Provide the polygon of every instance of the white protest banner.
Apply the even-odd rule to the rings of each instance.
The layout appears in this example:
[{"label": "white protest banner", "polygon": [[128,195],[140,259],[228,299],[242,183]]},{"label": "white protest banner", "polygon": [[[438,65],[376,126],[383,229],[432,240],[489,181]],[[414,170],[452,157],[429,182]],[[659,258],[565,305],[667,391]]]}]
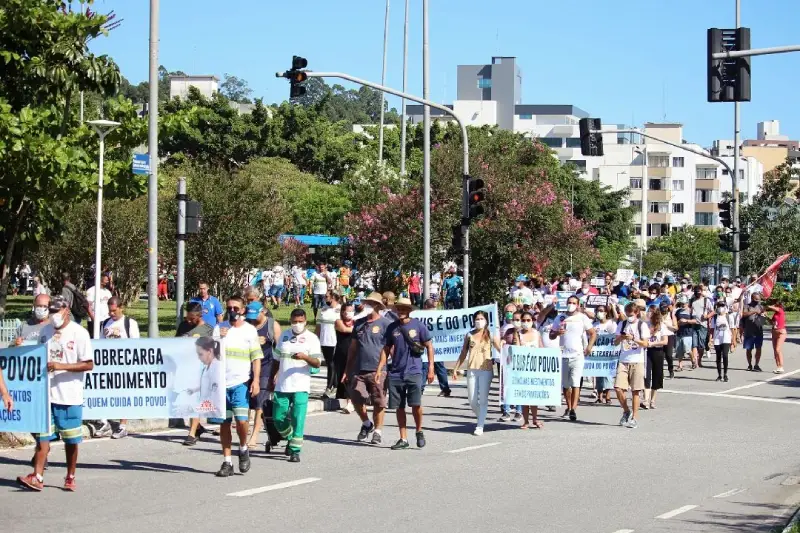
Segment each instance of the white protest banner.
[{"label": "white protest banner", "polygon": [[594,287],[605,287],[605,279],[601,277],[595,277],[597,278],[592,278],[590,282],[590,285]]},{"label": "white protest banner", "polygon": [[460,354],[466,334],[474,328],[473,315],[478,311],[484,311],[489,317],[488,324],[492,335],[499,333],[499,318],[497,304],[493,303],[487,305],[472,307],[466,309],[444,310],[425,310],[413,311],[411,316],[419,320],[426,325],[434,344],[434,357],[437,362],[456,361]]},{"label": "white protest banner", "polygon": [[503,379],[503,402],[512,405],[561,406],[561,351],[557,348],[535,348],[515,346],[506,346],[501,360]]},{"label": "white protest banner", "polygon": [[634,277],[635,273],[633,269],[617,269],[616,274],[616,280],[619,282],[627,283],[631,281]]},{"label": "white protest banner", "polygon": [[225,418],[225,357],[219,341],[208,337],[193,338],[117,339],[92,341],[94,370],[86,373],[84,385],[84,419],[149,419],[195,417]]},{"label": "white protest banner", "polygon": [[590,294],[586,296],[584,304],[584,308],[590,308],[594,309],[600,306],[607,306],[609,302],[609,295],[596,295]]},{"label": "white protest banner", "polygon": [[590,355],[585,357],[583,377],[600,377],[615,378],[620,354],[620,346],[614,346],[615,334],[598,334],[594,345]]}]

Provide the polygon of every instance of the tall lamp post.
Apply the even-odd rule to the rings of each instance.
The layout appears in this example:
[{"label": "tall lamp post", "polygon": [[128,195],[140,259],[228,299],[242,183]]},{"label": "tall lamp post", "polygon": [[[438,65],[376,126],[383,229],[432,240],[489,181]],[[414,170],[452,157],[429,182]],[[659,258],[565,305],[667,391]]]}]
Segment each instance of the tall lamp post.
[{"label": "tall lamp post", "polygon": [[93,339],[99,338],[100,323],[97,318],[98,316],[100,297],[100,288],[102,272],[101,253],[102,229],[103,201],[104,167],[104,140],[107,134],[121,124],[118,122],[107,120],[93,120],[87,122],[99,136],[99,161],[98,184],[97,209],[96,238],[95,263],[94,300],[92,303],[94,319],[93,320]]}]

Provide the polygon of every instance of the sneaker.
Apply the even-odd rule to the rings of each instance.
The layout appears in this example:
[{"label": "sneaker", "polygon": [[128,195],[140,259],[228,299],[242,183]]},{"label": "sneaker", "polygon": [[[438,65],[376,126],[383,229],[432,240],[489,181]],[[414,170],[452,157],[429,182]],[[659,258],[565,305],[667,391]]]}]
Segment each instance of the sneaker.
[{"label": "sneaker", "polygon": [[372,438],[370,442],[373,445],[378,445],[382,444],[382,438],[381,433],[377,432],[374,432]]},{"label": "sneaker", "polygon": [[474,436],[482,436],[483,434],[483,428],[481,427],[476,427],[473,433]]},{"label": "sneaker", "polygon": [[631,417],[627,422],[625,426],[626,427],[632,429],[634,429],[638,427],[638,423],[635,419]]},{"label": "sneaker", "polygon": [[721,382],[722,380],[722,376],[718,376],[715,381],[717,382]]},{"label": "sneaker", "polygon": [[753,371],[753,366],[750,364],[748,364],[747,371]]},{"label": "sneaker", "polygon": [[31,473],[30,475],[17,477],[17,482],[22,486],[28,489],[35,491],[42,491],[43,487],[44,487],[43,482],[38,480],[35,473]]},{"label": "sneaker", "polygon": [[288,444],[287,444],[284,451],[284,455],[288,457],[290,457],[292,453],[290,449]]},{"label": "sneaker", "polygon": [[426,446],[426,442],[423,431],[419,431],[417,432],[416,433],[416,443],[418,448],[422,448]]},{"label": "sneaker", "polygon": [[725,382],[728,382],[729,380],[727,375],[726,374],[723,378],[724,383]]},{"label": "sneaker", "polygon": [[113,429],[109,423],[106,423],[98,429],[97,429],[94,436],[96,438],[109,437],[113,434]]},{"label": "sneaker", "polygon": [[357,442],[361,442],[365,441],[374,430],[374,423],[370,422],[369,425],[365,426],[362,424],[360,431],[357,436]]},{"label": "sneaker", "polygon": [[510,421],[512,417],[511,416],[509,413],[505,413],[501,415],[502,416],[498,419],[500,423],[501,422],[506,422]]},{"label": "sneaker", "polygon": [[561,418],[564,419],[569,418],[570,416],[570,410],[568,407],[562,415]]},{"label": "sneaker", "polygon": [[445,390],[447,391],[441,391],[438,395],[438,397],[442,397],[449,398],[451,395],[451,391],[449,390]]},{"label": "sneaker", "polygon": [[190,435],[188,435],[184,441],[183,444],[185,446],[194,446],[198,443],[198,438],[194,436]]},{"label": "sneaker", "polygon": [[514,412],[512,419],[513,422],[518,422],[522,420],[522,416],[521,413],[517,413],[519,412],[515,413]]},{"label": "sneaker", "polygon": [[240,473],[246,473],[251,467],[251,461],[249,455],[249,450],[244,451],[240,451],[238,465]]},{"label": "sneaker", "polygon": [[128,435],[127,430],[127,429],[123,427],[119,427],[117,431],[112,434],[111,437],[113,439],[120,439],[124,438]]},{"label": "sneaker", "polygon": [[754,371],[757,372],[762,372],[762,370],[759,365],[755,365],[753,368]]},{"label": "sneaker", "polygon": [[75,477],[73,476],[66,476],[64,482],[63,489],[67,491],[74,492],[76,491],[76,484]]},{"label": "sneaker", "polygon": [[219,470],[215,474],[216,477],[229,477],[234,475],[234,472],[232,464],[224,461]]},{"label": "sneaker", "polygon": [[626,425],[628,421],[630,416],[630,412],[624,412],[623,415],[620,420],[619,423],[620,426],[624,426]]},{"label": "sneaker", "polygon": [[410,446],[407,440],[401,439],[399,439],[395,444],[391,446],[392,451],[393,450],[401,450],[408,449]]},{"label": "sneaker", "polygon": [[577,421],[577,416],[575,410],[570,410],[569,413],[569,419],[574,422],[575,421]]},{"label": "sneaker", "polygon": [[292,453],[289,458],[288,462],[293,463],[299,463],[300,461],[300,457],[299,453]]},{"label": "sneaker", "polygon": [[674,371],[670,371],[669,374],[669,379],[674,379],[675,375]]},{"label": "sneaker", "polygon": [[778,367],[772,372],[776,374],[780,374],[784,373],[784,371],[783,367]]}]

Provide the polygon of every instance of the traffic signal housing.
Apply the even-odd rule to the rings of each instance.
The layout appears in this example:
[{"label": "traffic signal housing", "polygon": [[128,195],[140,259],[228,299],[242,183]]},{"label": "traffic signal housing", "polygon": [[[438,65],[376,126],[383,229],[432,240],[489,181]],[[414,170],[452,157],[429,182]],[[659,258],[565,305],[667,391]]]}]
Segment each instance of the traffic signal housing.
[{"label": "traffic signal housing", "polygon": [[308,75],[305,70],[308,64],[307,60],[305,58],[298,56],[293,56],[292,63],[292,68],[283,73],[283,77],[287,78],[290,82],[290,99],[298,98],[306,94],[306,88],[304,84],[308,78]]},{"label": "traffic signal housing", "polygon": [[467,226],[461,224],[457,224],[452,227],[452,245],[453,251],[457,254],[465,254],[467,245],[466,240],[466,236]]},{"label": "traffic signal housing", "polygon": [[707,82],[707,102],[746,102],[751,100],[751,57],[713,59],[713,54],[729,51],[741,51],[750,50],[750,28],[727,29],[711,28],[707,30],[707,59],[708,63]]},{"label": "traffic signal housing", "polygon": [[749,241],[750,235],[747,233],[740,233],[739,238],[739,251],[743,251],[747,250],[750,246],[750,242]]},{"label": "traffic signal housing", "polygon": [[485,183],[483,179],[479,178],[467,177],[467,214],[466,219],[469,224],[472,220],[483,215],[485,211],[483,205],[482,205],[485,198]]},{"label": "traffic signal housing", "polygon": [[725,228],[729,229],[733,229],[732,210],[732,204],[733,200],[725,200],[718,203],[719,213],[719,218],[721,223]]},{"label": "traffic signal housing", "polygon": [[732,243],[732,234],[725,232],[720,232],[718,236],[720,245],[720,249],[727,252],[732,252],[734,251]]},{"label": "traffic signal housing", "polygon": [[579,120],[579,130],[581,146],[581,152],[583,156],[604,156],[602,135],[599,130],[601,129],[601,122],[599,118],[583,118]]}]

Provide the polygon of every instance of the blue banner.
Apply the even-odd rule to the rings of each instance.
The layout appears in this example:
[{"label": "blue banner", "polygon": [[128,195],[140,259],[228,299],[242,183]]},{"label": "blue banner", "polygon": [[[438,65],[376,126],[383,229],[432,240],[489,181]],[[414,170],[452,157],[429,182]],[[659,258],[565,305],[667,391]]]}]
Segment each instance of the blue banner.
[{"label": "blue banner", "polygon": [[583,376],[586,377],[598,377],[615,378],[619,359],[621,346],[614,346],[615,334],[598,334],[594,345],[591,354],[585,358]]},{"label": "blue banner", "polygon": [[502,382],[503,391],[502,401],[507,404],[514,405],[561,406],[561,368],[562,356],[559,348],[535,348],[515,346],[506,346],[501,360],[503,377]]},{"label": "blue banner", "polygon": [[567,309],[567,301],[569,297],[575,294],[573,291],[556,291],[556,307],[557,311],[561,312],[565,312]]},{"label": "blue banner", "polygon": [[13,401],[13,408],[9,411],[0,406],[0,432],[48,433],[50,427],[49,384],[46,366],[47,358],[47,350],[45,345],[38,345],[4,349],[0,350],[0,367],[6,385]]},{"label": "blue banner", "polygon": [[[493,303],[487,305],[472,307],[466,309],[444,310],[428,310],[412,311],[411,316],[418,319],[427,326],[434,344],[434,361],[448,362],[457,360],[462,349],[465,336],[474,328],[473,315],[478,311],[484,311],[488,316],[488,324],[490,331],[493,335],[499,333],[499,320],[497,304]],[[423,361],[428,360],[423,355]]]},{"label": "blue banner", "polygon": [[150,161],[149,154],[133,154],[132,169],[133,174],[138,174],[149,175],[150,171]]},{"label": "blue banner", "polygon": [[150,419],[196,417],[225,418],[225,367],[224,352],[219,341],[208,337],[199,338],[113,339],[92,341],[94,370],[86,375],[84,386],[84,419]]}]

